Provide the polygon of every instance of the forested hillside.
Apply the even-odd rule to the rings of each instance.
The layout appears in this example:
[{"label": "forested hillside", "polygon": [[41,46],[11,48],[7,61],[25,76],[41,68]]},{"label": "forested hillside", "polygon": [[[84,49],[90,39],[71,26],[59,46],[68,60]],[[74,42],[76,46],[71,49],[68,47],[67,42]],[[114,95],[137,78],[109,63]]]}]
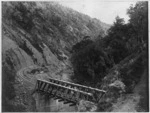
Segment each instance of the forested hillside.
[{"label": "forested hillside", "polygon": [[[115,21],[108,31],[108,34],[103,38],[99,38],[98,37],[96,41],[92,41],[89,37],[73,46],[73,52],[71,60],[74,68],[74,74],[73,78],[76,83],[84,84],[106,90],[109,92],[103,101],[99,105],[99,110],[106,111],[111,111],[113,105],[122,94],[128,94],[126,95],[133,93],[136,86],[141,80],[142,76],[145,76],[147,80],[149,76],[142,73],[147,73],[148,69],[148,2],[137,2],[135,6],[132,6],[126,11],[130,18],[128,23],[125,23],[123,18],[117,16]],[[148,80],[140,84],[145,85],[145,92],[144,90],[145,97],[140,94],[141,98],[149,98],[148,97]],[[148,102],[145,102],[145,105],[140,106],[133,110],[142,111],[148,111]],[[115,111],[119,111],[119,109],[115,108]],[[107,99],[111,99],[108,102]],[[127,96],[125,95],[124,98]],[[138,89],[141,90],[143,89]]]},{"label": "forested hillside", "polygon": [[[133,112],[138,111],[149,111],[148,106],[148,30],[148,2],[137,2],[135,6],[130,6],[127,11],[130,18],[128,23],[125,23],[123,18],[117,16],[112,26],[104,23],[99,20],[65,7],[55,2],[2,2],[2,100],[2,111],[12,112],[20,112],[24,111],[29,112],[42,111],[64,111],[56,109],[61,106],[56,100],[45,103],[43,98],[38,99],[31,94],[35,86],[37,79],[46,79],[50,77],[63,80],[101,89],[106,91],[106,93],[99,102],[95,105],[97,109],[94,111],[124,111],[128,112],[129,111]],[[82,103],[78,103],[78,111],[89,111],[88,106],[87,109],[81,110],[80,108],[85,108]],[[70,111],[73,109],[62,104],[62,108],[65,111]]]},{"label": "forested hillside", "polygon": [[[34,111],[33,104],[33,98],[23,97],[20,93],[23,88],[26,92],[25,86],[21,84],[21,81],[18,81],[18,85],[16,82],[19,78],[18,79],[17,73],[20,69],[25,68],[32,65],[41,66],[47,66],[51,75],[55,72],[62,70],[63,67],[69,65],[69,58],[72,52],[71,47],[75,44],[81,40],[86,36],[91,36],[93,41],[98,36],[105,37],[106,32],[109,27],[110,26],[96,19],[93,19],[86,15],[80,13],[71,9],[62,6],[55,2],[2,2],[2,53],[3,85],[3,111]],[[28,100],[32,100],[27,103]]]}]

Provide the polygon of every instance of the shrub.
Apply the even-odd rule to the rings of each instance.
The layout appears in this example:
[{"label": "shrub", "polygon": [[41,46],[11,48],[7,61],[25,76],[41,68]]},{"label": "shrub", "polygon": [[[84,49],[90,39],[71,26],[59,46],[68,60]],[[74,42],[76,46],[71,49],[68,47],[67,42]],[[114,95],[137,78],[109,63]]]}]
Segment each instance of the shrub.
[{"label": "shrub", "polygon": [[[13,85],[15,81],[15,72],[11,70],[9,66],[5,64],[2,66],[2,76],[3,74],[2,79],[2,110],[5,111],[10,109],[10,110],[10,112],[12,107],[9,103],[10,99],[11,100],[16,96],[14,87],[13,86]],[[7,109],[8,107],[9,109]]]},{"label": "shrub", "polygon": [[[107,71],[112,65],[112,63],[107,54],[107,53],[94,43],[89,40],[84,40],[86,41],[81,41],[81,43],[78,43],[73,47],[75,51],[71,59],[72,65],[73,63],[74,73],[75,73],[74,78],[78,80],[76,81],[83,83],[85,81],[92,81],[90,82],[96,81],[94,82],[101,80],[105,75]],[[78,45],[80,46],[77,46]]]}]

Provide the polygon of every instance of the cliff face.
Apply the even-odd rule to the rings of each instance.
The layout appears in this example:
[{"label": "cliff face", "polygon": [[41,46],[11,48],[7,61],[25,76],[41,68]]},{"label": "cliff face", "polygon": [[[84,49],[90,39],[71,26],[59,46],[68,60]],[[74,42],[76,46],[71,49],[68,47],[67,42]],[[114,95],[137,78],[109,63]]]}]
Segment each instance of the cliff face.
[{"label": "cliff face", "polygon": [[[32,65],[41,66],[49,66],[49,70],[51,70],[51,74],[57,70],[61,70],[64,65],[68,64],[69,58],[71,54],[71,47],[79,41],[85,36],[89,36],[93,37],[93,41],[97,36],[103,36],[106,34],[106,30],[110,27],[108,25],[103,23],[98,20],[90,18],[86,15],[81,14],[71,9],[62,6],[54,2],[2,2],[2,60],[3,66],[2,64],[3,70],[3,89],[6,89],[6,84],[8,75],[12,76],[15,78],[10,80],[12,86],[16,85],[17,77],[16,79],[17,72],[21,69]],[[4,96],[5,104],[13,105],[14,100],[16,99],[17,93],[13,97],[8,99],[9,95]],[[29,102],[25,109],[18,108],[18,111],[36,111],[33,107],[31,110],[28,106],[30,106],[35,102],[33,101]],[[15,87],[15,93],[21,89]],[[5,95],[5,91],[3,90],[3,95]],[[28,98],[27,100],[33,100],[30,98]],[[17,109],[15,109],[11,111],[17,111]],[[22,88],[26,86],[21,85]],[[8,108],[4,110],[9,111]],[[11,73],[7,73],[8,70]],[[25,106],[25,103],[22,105]]]}]

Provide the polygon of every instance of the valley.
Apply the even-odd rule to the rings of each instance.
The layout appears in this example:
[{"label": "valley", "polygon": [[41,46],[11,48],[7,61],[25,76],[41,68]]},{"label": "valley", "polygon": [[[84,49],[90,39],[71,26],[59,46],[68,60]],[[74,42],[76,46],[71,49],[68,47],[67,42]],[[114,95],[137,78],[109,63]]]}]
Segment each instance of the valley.
[{"label": "valley", "polygon": [[[2,80],[2,111],[5,112],[125,112],[149,111],[148,92],[148,45],[148,29],[147,2],[137,2],[135,6],[129,7],[127,12],[130,18],[128,23],[125,23],[123,19],[118,16],[116,18],[113,25],[107,24],[97,19],[64,6],[56,2],[15,2],[3,1],[2,4]],[[78,84],[89,87],[93,87],[101,90],[105,90],[106,94],[99,100],[97,104],[87,101],[81,99],[78,105],[70,106],[52,98],[48,98],[42,93],[33,93],[38,79],[49,81],[49,77]],[[140,21],[139,18],[143,18]]]}]

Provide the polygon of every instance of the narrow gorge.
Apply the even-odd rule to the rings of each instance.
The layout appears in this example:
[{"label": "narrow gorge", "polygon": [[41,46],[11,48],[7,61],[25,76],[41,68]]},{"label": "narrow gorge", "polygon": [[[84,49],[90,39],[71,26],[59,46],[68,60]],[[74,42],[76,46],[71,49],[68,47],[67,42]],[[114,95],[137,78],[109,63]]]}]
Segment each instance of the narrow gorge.
[{"label": "narrow gorge", "polygon": [[[142,25],[143,31],[137,30],[133,31],[134,26],[128,24],[124,24],[122,20],[118,17],[114,23],[114,25],[107,24],[97,19],[81,13],[70,8],[68,8],[56,2],[15,2],[3,1],[2,4],[2,76],[2,111],[5,112],[72,112],[113,111],[128,109],[129,98],[133,99],[133,104],[135,105],[131,111],[148,111],[148,103],[146,100],[148,97],[148,79],[144,79],[143,76],[147,78],[148,64],[148,55],[147,51],[148,47],[147,36],[148,31],[146,23],[148,21],[146,17],[147,13],[143,13],[144,17]],[[90,103],[82,102],[74,106],[70,106],[52,98],[41,93],[33,93],[36,85],[37,79],[49,80],[49,77],[74,83],[105,90],[108,92],[106,94],[97,105]],[[148,6],[144,2],[139,5]],[[123,102],[125,98],[125,103],[119,103],[119,99]],[[133,98],[136,94],[136,103]],[[135,37],[142,37],[144,38],[135,39]],[[128,12],[131,16],[132,19],[132,13]],[[145,106],[141,105],[144,101]],[[140,31],[140,35],[136,33]],[[144,87],[145,91],[141,91]],[[144,11],[148,11],[145,8]],[[143,92],[144,96],[141,96]]]}]

